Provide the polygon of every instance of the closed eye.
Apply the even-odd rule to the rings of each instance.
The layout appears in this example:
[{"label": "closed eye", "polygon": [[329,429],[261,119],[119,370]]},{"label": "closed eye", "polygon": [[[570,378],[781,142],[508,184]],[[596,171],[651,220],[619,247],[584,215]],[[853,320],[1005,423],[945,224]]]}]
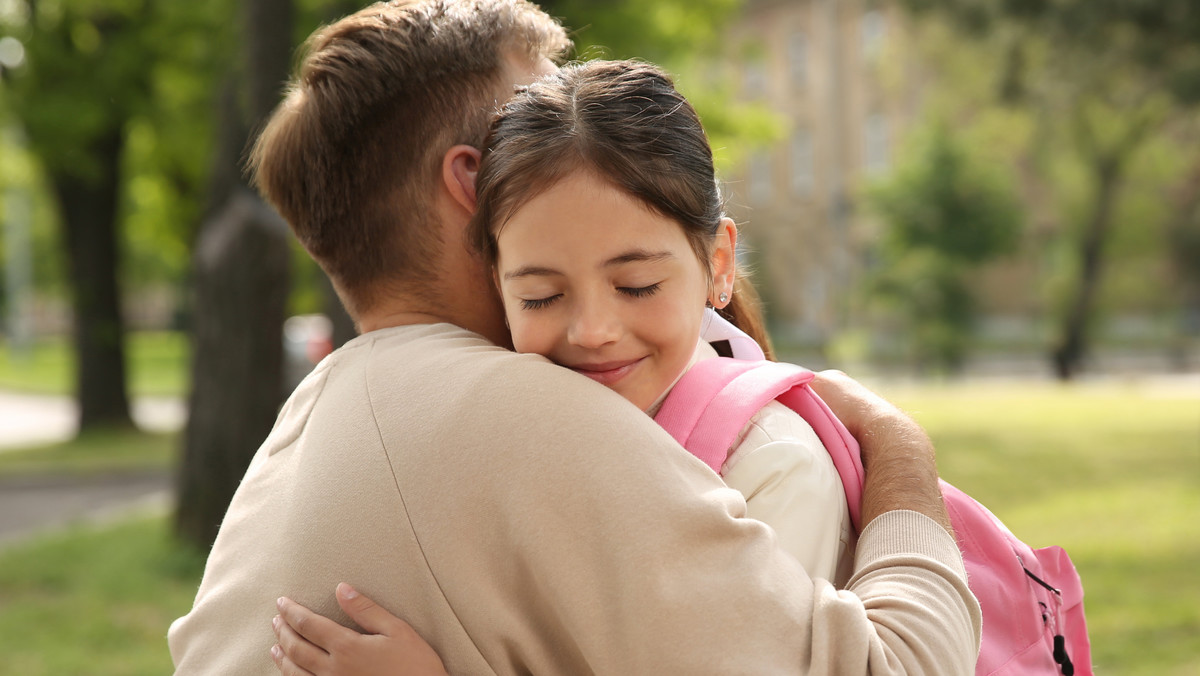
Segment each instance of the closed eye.
[{"label": "closed eye", "polygon": [[642,298],[651,296],[660,290],[661,286],[661,282],[642,287],[618,287],[618,291],[623,294],[635,298]]},{"label": "closed eye", "polygon": [[549,306],[560,298],[561,298],[562,294],[557,294],[549,297],[534,299],[521,299],[521,306],[523,310],[536,310],[545,308]]}]

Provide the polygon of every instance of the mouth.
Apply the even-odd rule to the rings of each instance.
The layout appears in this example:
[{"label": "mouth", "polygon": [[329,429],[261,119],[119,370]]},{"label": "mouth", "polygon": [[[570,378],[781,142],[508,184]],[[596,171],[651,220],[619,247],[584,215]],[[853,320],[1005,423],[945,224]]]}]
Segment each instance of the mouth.
[{"label": "mouth", "polygon": [[581,364],[570,366],[571,370],[575,371],[604,385],[610,387],[628,375],[644,358],[591,364]]}]

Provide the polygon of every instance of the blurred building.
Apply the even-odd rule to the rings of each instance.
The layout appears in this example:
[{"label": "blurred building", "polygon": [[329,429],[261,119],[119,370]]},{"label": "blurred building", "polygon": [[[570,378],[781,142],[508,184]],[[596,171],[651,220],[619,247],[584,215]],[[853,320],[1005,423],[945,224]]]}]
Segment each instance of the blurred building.
[{"label": "blurred building", "polygon": [[752,153],[728,179],[730,214],[744,225],[744,234],[757,285],[766,301],[774,335],[783,342],[818,346],[849,321],[851,288],[861,273],[866,242],[871,236],[870,222],[857,204],[856,193],[865,181],[889,170],[899,139],[919,111],[919,89],[915,59],[906,58],[903,16],[886,2],[867,0],[750,0],[729,38],[740,54],[740,95],[744,100],[762,103],[784,120],[786,132],[775,144]]}]

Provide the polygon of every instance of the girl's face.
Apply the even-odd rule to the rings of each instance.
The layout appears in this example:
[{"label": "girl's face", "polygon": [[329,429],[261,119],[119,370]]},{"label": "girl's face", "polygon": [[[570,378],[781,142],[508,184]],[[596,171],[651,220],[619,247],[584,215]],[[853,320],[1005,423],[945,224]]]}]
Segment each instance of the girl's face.
[{"label": "girl's face", "polygon": [[537,353],[608,386],[645,411],[650,408],[687,368],[698,341],[706,300],[723,292],[731,293],[736,232],[731,221],[723,220],[713,248],[711,273],[700,263],[681,226],[587,171],[577,171],[520,207],[498,233],[496,275],[516,351]]}]

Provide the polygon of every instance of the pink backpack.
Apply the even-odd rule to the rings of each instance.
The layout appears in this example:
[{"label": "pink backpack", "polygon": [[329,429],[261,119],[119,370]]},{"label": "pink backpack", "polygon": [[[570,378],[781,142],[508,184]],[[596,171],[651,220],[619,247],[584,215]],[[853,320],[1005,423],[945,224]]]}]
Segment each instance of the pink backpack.
[{"label": "pink backpack", "polygon": [[[1016,538],[989,510],[943,480],[941,488],[965,563],[970,587],[982,606],[983,637],[975,675],[1093,674],[1082,601],[1083,593],[1080,577],[1064,550],[1056,546],[1034,550]],[[677,382],[655,418],[677,441],[718,473],[743,427],[765,405],[775,398],[797,412],[812,426],[828,450],[841,477],[855,530],[861,530],[861,505],[863,473],[858,444],[809,386],[814,373],[790,364],[717,358],[698,362]]]}]

